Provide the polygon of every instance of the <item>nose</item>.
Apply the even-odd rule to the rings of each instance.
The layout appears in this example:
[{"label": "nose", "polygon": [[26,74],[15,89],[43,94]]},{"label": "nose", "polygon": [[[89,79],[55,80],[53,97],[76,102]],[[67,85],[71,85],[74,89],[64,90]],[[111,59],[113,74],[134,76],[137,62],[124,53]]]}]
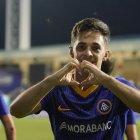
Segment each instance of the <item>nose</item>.
[{"label": "nose", "polygon": [[92,51],[89,49],[87,49],[87,54],[88,56],[92,56]]}]

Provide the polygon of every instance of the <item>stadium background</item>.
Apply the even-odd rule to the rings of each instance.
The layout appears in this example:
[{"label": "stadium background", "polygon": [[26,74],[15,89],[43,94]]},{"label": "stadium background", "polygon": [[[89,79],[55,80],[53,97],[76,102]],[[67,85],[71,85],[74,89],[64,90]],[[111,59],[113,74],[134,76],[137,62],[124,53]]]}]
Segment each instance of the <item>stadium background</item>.
[{"label": "stadium background", "polygon": [[[140,20],[139,16],[140,10],[139,6],[140,2],[139,0],[131,1],[133,0],[110,0],[106,1],[100,0],[85,0],[87,1],[75,0],[68,1],[62,0],[60,1],[54,0],[0,0],[0,89],[3,90],[5,96],[8,104],[24,89],[40,80],[49,74],[57,70],[65,64],[69,60],[68,53],[68,48],[70,41],[70,31],[75,22],[83,18],[90,17],[95,17],[100,18],[106,22],[110,27],[112,34],[110,45],[111,50],[113,55],[112,56],[115,61],[115,69],[112,74],[116,76],[123,76],[136,84],[140,89],[140,71],[139,73],[140,65]],[[46,139],[51,140],[52,134],[50,131],[49,123],[47,119],[40,120],[39,118],[33,118],[34,116],[20,120],[15,119],[18,130],[17,132],[18,136],[18,140],[31,140]],[[7,19],[9,16],[7,6],[12,1],[14,11],[11,20]],[[12,31],[7,35],[6,29],[7,30],[11,23],[14,28],[12,33]],[[0,126],[0,140],[4,138],[3,128]],[[26,16],[26,12],[31,16],[25,19],[21,17]],[[8,40],[10,34],[11,41]],[[23,12],[24,16],[19,14]],[[25,36],[21,37],[24,32]],[[140,126],[138,122],[138,130]],[[26,22],[29,25],[25,26]],[[7,27],[7,21],[9,21]],[[44,117],[44,115],[38,117]],[[51,136],[48,139],[47,136]],[[19,10],[22,9],[22,12]],[[139,114],[138,119],[139,121]]]}]

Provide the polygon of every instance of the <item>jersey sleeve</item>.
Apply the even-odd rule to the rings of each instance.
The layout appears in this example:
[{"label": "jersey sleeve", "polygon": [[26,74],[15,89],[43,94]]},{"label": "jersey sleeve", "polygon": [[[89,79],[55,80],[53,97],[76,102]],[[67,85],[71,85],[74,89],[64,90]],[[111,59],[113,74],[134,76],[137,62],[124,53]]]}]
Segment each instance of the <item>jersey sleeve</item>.
[{"label": "jersey sleeve", "polygon": [[[124,78],[120,77],[116,78],[117,80],[133,88],[137,89],[137,88],[133,83],[129,81]],[[119,100],[117,96],[116,98],[117,98],[119,103],[119,107],[120,111],[125,112],[123,111],[128,111],[130,108],[123,103],[120,99]],[[133,93],[132,92],[132,94],[133,94]]]},{"label": "jersey sleeve", "polygon": [[8,107],[4,100],[4,97],[3,99],[2,95],[0,95],[0,117],[4,116],[5,115],[10,114],[9,108]]},{"label": "jersey sleeve", "polygon": [[129,81],[124,78],[120,77],[119,77],[115,79],[117,79],[117,80],[133,88],[138,89],[133,83]]},{"label": "jersey sleeve", "polygon": [[58,87],[56,87],[50,91],[41,101],[40,103],[41,105],[41,110],[45,110],[48,114],[49,113],[53,110],[55,109],[55,103],[56,105],[55,101],[57,97],[57,95],[56,95],[58,91],[57,90]]},{"label": "jersey sleeve", "polygon": [[134,112],[130,109],[129,111],[128,109],[127,118],[127,124],[136,124],[136,119],[135,112]]}]

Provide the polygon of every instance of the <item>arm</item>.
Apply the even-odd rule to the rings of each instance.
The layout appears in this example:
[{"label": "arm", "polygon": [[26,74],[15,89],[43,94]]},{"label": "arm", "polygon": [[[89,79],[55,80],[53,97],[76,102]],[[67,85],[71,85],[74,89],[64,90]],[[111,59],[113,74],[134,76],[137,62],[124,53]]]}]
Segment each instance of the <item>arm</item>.
[{"label": "arm", "polygon": [[123,83],[122,83],[114,78],[110,76],[105,76],[105,78],[103,82],[103,85],[109,89],[110,90],[125,104],[132,109],[137,112],[140,112],[140,107],[139,109],[140,101],[140,91],[137,90]]},{"label": "arm", "polygon": [[127,140],[138,140],[137,129],[136,124],[128,124],[126,130],[126,132]]},{"label": "arm", "polygon": [[91,63],[87,61],[83,61],[81,65],[82,68],[87,69],[93,74],[89,76],[86,80],[82,82],[82,86],[86,85],[87,84],[101,84],[107,88],[113,93],[125,104],[132,109],[137,112],[140,112],[140,91],[137,90],[125,84],[124,84],[117,80],[113,77],[106,74],[99,69],[93,64],[91,64]]},{"label": "arm", "polygon": [[64,66],[64,67],[55,73],[47,77],[40,82],[26,90],[17,97],[13,103],[12,103],[10,108],[11,114],[17,117],[23,117],[33,113],[39,111],[41,107],[40,106],[40,102],[50,91],[51,90],[57,85],[61,83],[61,79],[68,73],[73,69],[78,67],[77,61],[73,60],[73,61]]},{"label": "arm", "polygon": [[130,108],[127,113],[127,121],[126,132],[127,140],[138,140],[138,135],[137,131],[136,120],[135,114]]},{"label": "arm", "polygon": [[10,114],[6,115],[5,115],[1,117],[1,120],[3,124],[5,129],[6,135],[7,140],[16,140],[16,130],[14,125],[13,120]]}]

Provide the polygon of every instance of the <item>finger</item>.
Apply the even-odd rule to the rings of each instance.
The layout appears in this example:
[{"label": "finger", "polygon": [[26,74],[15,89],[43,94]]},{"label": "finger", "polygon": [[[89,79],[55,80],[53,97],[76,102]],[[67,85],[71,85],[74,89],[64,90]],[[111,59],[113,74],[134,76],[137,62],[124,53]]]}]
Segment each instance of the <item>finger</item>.
[{"label": "finger", "polygon": [[83,69],[87,69],[91,71],[94,69],[97,69],[97,66],[85,60],[83,62],[82,60],[81,67]]},{"label": "finger", "polygon": [[94,76],[91,72],[88,77],[83,81],[81,83],[82,87],[83,86],[90,84],[93,84],[94,78]]},{"label": "finger", "polygon": [[82,86],[80,87],[84,87],[88,85],[97,85],[97,82],[93,80],[92,81],[92,82],[88,80],[87,81],[85,80],[83,81],[82,81],[80,85]]},{"label": "finger", "polygon": [[73,85],[78,86],[80,85],[80,83],[74,80],[70,82],[69,85]]},{"label": "finger", "polygon": [[62,79],[60,80],[60,84],[66,85],[70,83],[72,81],[73,77],[73,72],[72,71],[64,75]]},{"label": "finger", "polygon": [[80,85],[80,83],[74,80],[69,79],[64,77],[64,78],[61,79],[60,82],[61,85]]},{"label": "finger", "polygon": [[56,73],[55,72],[57,78],[58,77],[60,79],[65,75],[67,74],[72,70],[78,67],[77,66],[74,62],[73,62],[71,62],[67,64]]},{"label": "finger", "polygon": [[80,64],[78,60],[76,59],[71,59],[71,62],[75,64],[75,68],[78,70],[82,69],[80,68]]},{"label": "finger", "polygon": [[87,80],[85,80],[81,82],[80,86],[82,87],[89,84],[89,81]]},{"label": "finger", "polygon": [[69,85],[77,85],[81,84],[77,81],[73,79],[73,73],[71,72],[67,74],[65,78],[66,78],[66,82],[67,81]]}]

